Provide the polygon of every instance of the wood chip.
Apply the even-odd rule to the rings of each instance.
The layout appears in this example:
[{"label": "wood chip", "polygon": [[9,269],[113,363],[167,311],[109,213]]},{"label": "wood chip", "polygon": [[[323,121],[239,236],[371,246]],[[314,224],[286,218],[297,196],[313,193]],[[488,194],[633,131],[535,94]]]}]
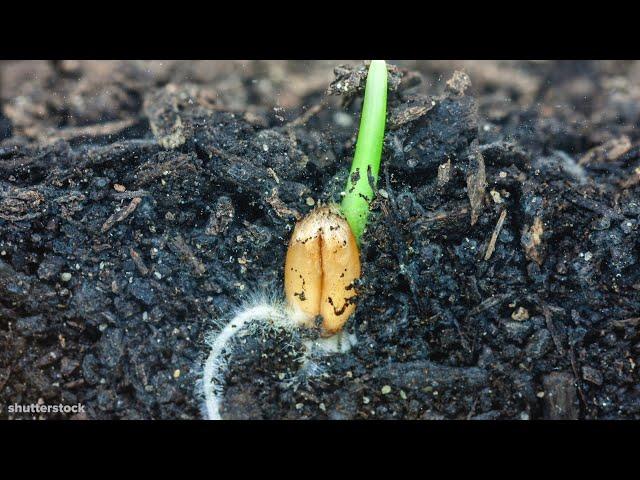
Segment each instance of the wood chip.
[{"label": "wood chip", "polygon": [[451,177],[451,161],[449,158],[446,162],[441,164],[438,169],[437,180],[437,186],[442,187],[446,185],[449,181]]},{"label": "wood chip", "polygon": [[142,200],[140,197],[134,197],[131,201],[125,208],[113,214],[106,220],[101,229],[103,233],[107,231],[117,223],[122,221],[129,217],[136,209]]},{"label": "wood chip", "polygon": [[544,228],[543,223],[540,217],[535,217],[534,220],[533,225],[527,228],[523,234],[521,242],[525,250],[525,254],[527,258],[534,261],[540,265],[542,262],[542,256],[538,249],[538,248],[542,243],[542,236],[544,232]]},{"label": "wood chip", "polygon": [[506,210],[502,210],[489,242],[484,258],[485,261],[488,261],[491,257],[495,249],[495,245],[506,218]]},{"label": "wood chip", "polygon": [[482,154],[477,150],[470,160],[470,168],[471,172],[467,177],[467,191],[471,207],[471,225],[473,226],[477,221],[482,210],[486,185],[486,176],[484,160]]},{"label": "wood chip", "polygon": [[146,266],[140,255],[132,248],[131,247],[129,251],[131,256],[131,257],[138,270],[142,276],[146,276],[149,272],[149,270]]}]

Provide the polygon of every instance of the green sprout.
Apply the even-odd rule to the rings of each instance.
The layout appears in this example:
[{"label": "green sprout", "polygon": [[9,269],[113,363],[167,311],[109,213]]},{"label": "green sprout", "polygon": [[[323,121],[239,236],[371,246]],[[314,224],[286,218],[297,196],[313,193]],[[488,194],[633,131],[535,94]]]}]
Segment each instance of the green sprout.
[{"label": "green sprout", "polygon": [[373,60],[369,67],[365,90],[360,126],[354,156],[341,207],[342,212],[347,220],[358,243],[367,223],[370,204],[374,197],[374,192],[377,182],[382,151],[386,118],[387,90],[387,68],[384,60]]}]

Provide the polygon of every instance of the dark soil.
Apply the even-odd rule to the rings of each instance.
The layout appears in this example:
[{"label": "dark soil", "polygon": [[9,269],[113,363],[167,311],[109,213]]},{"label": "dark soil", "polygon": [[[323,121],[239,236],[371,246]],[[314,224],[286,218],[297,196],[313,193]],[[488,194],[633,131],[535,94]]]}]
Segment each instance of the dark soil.
[{"label": "dark soil", "polygon": [[[361,250],[363,272],[357,309],[347,327],[359,340],[349,353],[321,358],[302,367],[303,340],[315,332],[286,333],[278,330],[243,334],[231,352],[223,414],[226,418],[435,419],[640,419],[640,240],[640,62],[522,62],[401,62],[391,69],[388,120],[379,190]],[[294,222],[320,202],[339,201],[354,149],[365,69],[355,62],[78,62],[0,62],[0,412],[0,418],[32,417],[6,411],[10,404],[84,404],[88,411],[78,418],[201,418],[197,381],[208,350],[204,339],[247,299],[266,291],[281,295],[285,250]]]}]

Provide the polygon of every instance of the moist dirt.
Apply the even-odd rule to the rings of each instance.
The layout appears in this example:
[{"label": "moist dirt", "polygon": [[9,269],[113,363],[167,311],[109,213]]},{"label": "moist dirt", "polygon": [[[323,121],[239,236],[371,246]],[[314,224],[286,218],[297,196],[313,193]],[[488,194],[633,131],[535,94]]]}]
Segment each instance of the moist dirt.
[{"label": "moist dirt", "polygon": [[[381,171],[369,224],[361,245],[362,270],[357,308],[345,329],[358,340],[348,353],[309,356],[306,346],[318,331],[252,327],[237,334],[228,353],[222,418],[258,419],[640,419],[640,240],[640,62],[560,61],[438,62],[390,62],[388,117]],[[0,62],[0,418],[33,418],[32,414],[9,413],[9,404],[84,404],[87,410],[74,419],[202,419],[202,397],[197,386],[208,351],[206,338],[253,298],[282,298],[283,267],[288,240],[296,221],[320,203],[339,202],[353,154],[366,71],[362,62],[154,62]],[[42,418],[70,418],[63,414],[43,414]]]}]

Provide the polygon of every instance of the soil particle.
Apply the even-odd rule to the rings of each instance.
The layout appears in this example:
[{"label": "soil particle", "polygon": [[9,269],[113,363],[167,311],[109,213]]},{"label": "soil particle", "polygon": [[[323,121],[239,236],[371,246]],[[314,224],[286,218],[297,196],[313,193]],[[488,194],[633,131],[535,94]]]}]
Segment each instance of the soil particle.
[{"label": "soil particle", "polygon": [[544,390],[545,394],[544,399],[544,411],[545,419],[556,420],[574,420],[578,419],[579,413],[579,407],[574,376],[566,372],[554,372],[544,377],[543,382]]},{"label": "soil particle", "polygon": [[36,316],[25,317],[21,318],[16,321],[16,329],[24,335],[31,336],[31,335],[45,332],[47,330],[47,326],[46,319],[41,315],[34,315]]},{"label": "soil particle", "polygon": [[543,357],[552,347],[552,342],[551,335],[547,329],[541,329],[534,333],[526,347],[526,355],[534,359],[538,359]]},{"label": "soil particle", "polygon": [[594,368],[585,365],[582,369],[582,375],[583,379],[596,385],[601,386],[603,382],[603,378],[601,372]]},{"label": "soil particle", "polygon": [[[363,95],[366,83],[368,67],[368,62],[356,66],[348,65],[340,65],[334,68],[334,74],[335,78],[328,87],[327,92],[328,95],[339,95],[343,96],[345,103],[352,101],[356,95]],[[388,89],[391,93],[397,91],[403,80],[405,80],[404,88],[412,86],[421,81],[418,75],[414,72],[410,72],[391,64],[387,64],[387,69],[389,74],[388,83]]]},{"label": "soil particle", "polygon": [[208,235],[216,235],[225,234],[228,228],[229,224],[234,220],[235,210],[233,203],[229,197],[221,196],[216,201],[213,212],[211,214],[208,221],[205,232]]}]

